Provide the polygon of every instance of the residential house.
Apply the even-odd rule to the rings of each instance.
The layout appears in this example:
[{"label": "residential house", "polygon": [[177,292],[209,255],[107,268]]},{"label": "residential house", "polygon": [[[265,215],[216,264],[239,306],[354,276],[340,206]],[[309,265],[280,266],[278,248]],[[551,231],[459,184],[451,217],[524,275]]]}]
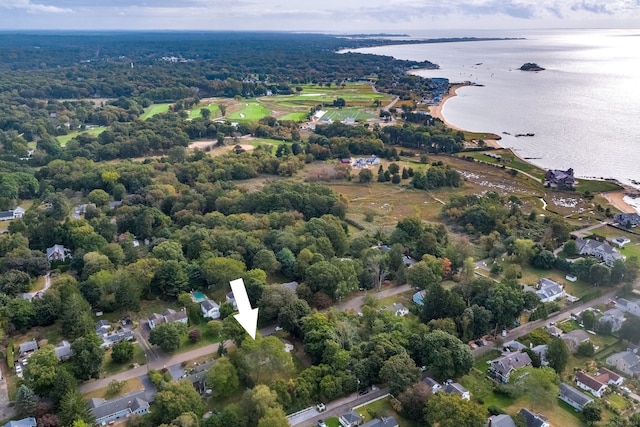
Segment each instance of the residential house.
[{"label": "residential house", "polygon": [[90,204],[82,204],[75,207],[74,208],[74,216],[77,216],[86,214],[88,207],[97,208],[96,204],[92,203],[88,203]]},{"label": "residential house", "polygon": [[600,261],[604,263],[612,268],[616,260],[624,260],[625,258],[617,249],[605,242],[600,242],[596,240],[578,238],[576,240],[576,244],[581,255],[588,255],[596,257]]},{"label": "residential house", "polygon": [[517,413],[524,419],[526,427],[550,427],[550,425],[546,418],[540,414],[535,414],[531,412],[524,408],[523,408]]},{"label": "residential house", "polygon": [[566,295],[562,285],[561,285],[556,282],[546,278],[542,278],[538,283],[536,293],[540,298],[541,302],[545,303],[554,301]]},{"label": "residential house", "polygon": [[352,427],[359,426],[363,422],[363,418],[357,413],[353,409],[341,415],[338,419],[339,423],[344,427]]},{"label": "residential house", "polygon": [[37,423],[35,418],[22,418],[24,419],[14,421],[10,421],[3,425],[2,427],[36,427]]},{"label": "residential house", "polygon": [[111,203],[110,201],[108,205],[110,209],[115,209],[120,207],[123,206],[123,201],[112,201]]},{"label": "residential house", "polygon": [[589,392],[598,397],[602,397],[602,395],[606,390],[608,386],[607,383],[604,383],[597,379],[582,371],[578,371],[575,375],[576,384],[580,388]]},{"label": "residential house", "polygon": [[192,383],[195,389],[200,393],[204,393],[206,389],[206,374],[214,364],[216,362],[213,360],[209,360],[196,366],[190,371],[186,375],[184,378]]},{"label": "residential house", "polygon": [[548,347],[548,346],[544,344],[539,344],[541,345],[531,347],[531,350],[540,358],[540,362],[542,366],[546,366],[548,365],[548,361],[546,359],[546,354]]},{"label": "residential house", "polygon": [[215,301],[208,299],[201,302],[201,309],[203,317],[211,319],[216,319],[220,318],[220,307]]},{"label": "residential house", "polygon": [[636,378],[640,376],[640,357],[639,355],[629,350],[617,353],[610,356],[606,359],[606,364],[613,367],[617,370],[623,373],[632,377]]},{"label": "residential house", "polygon": [[383,417],[379,419],[377,418],[372,420],[364,424],[362,424],[362,427],[399,427],[399,425],[397,421],[396,421],[394,417]]},{"label": "residential house", "polygon": [[290,282],[281,284],[281,286],[285,287],[293,291],[294,292],[296,292],[296,290],[299,284],[297,281],[294,281]]},{"label": "residential house", "polygon": [[619,386],[623,384],[624,378],[609,369],[602,367],[597,371],[596,379],[601,382],[606,384]]},{"label": "residential house", "polygon": [[429,377],[425,377],[424,380],[423,380],[433,393],[435,393],[441,390],[442,389],[442,385],[433,379]]},{"label": "residential house", "polygon": [[637,213],[622,213],[614,215],[614,222],[619,224],[621,226],[629,228],[633,227],[637,227],[640,223],[640,215]]},{"label": "residential house", "polygon": [[366,168],[372,166],[376,166],[380,164],[381,162],[379,158],[374,155],[370,156],[372,157],[364,158],[355,158],[353,162],[353,166],[355,167]]},{"label": "residential house", "polygon": [[527,348],[527,346],[517,341],[512,340],[504,344],[503,347],[506,351],[514,352],[518,352],[522,350]]},{"label": "residential house", "polygon": [[111,328],[111,324],[109,321],[105,320],[99,320],[96,324],[96,334],[97,332],[99,336],[100,335],[107,333]]},{"label": "residential house", "polygon": [[442,390],[446,393],[451,394],[457,394],[462,397],[461,398],[466,400],[470,400],[470,394],[469,390],[468,390],[460,384],[458,383],[451,382],[446,384]]},{"label": "residential house", "polygon": [[237,310],[237,303],[233,294],[233,292],[228,292],[230,293],[227,293],[225,298],[227,302],[233,305],[234,310]]},{"label": "residential house", "polygon": [[166,308],[162,315],[154,313],[149,317],[148,322],[149,328],[152,329],[160,324],[165,323],[169,323],[178,322],[186,324],[188,323],[188,316],[185,309],[178,311],[168,308]]},{"label": "residential house", "polygon": [[581,329],[576,329],[565,334],[560,337],[560,339],[564,340],[568,347],[570,351],[575,352],[580,344],[584,342],[589,341],[589,334],[585,331]]},{"label": "residential house", "polygon": [[610,325],[610,332],[616,332],[620,330],[625,320],[624,314],[621,310],[617,308],[613,308],[608,310],[604,312],[602,317],[598,321],[598,325],[600,330],[607,330],[608,327],[607,324]]},{"label": "residential house", "polygon": [[67,360],[71,357],[72,353],[71,346],[69,342],[65,340],[63,340],[63,341],[56,345],[55,349],[54,349],[59,361],[63,362]]},{"label": "residential house", "polygon": [[516,427],[516,424],[510,416],[506,414],[500,414],[489,417],[486,427]]},{"label": "residential house", "polygon": [[7,211],[0,211],[0,221],[12,220],[22,218],[25,212],[25,210],[19,206],[15,208],[15,209]]},{"label": "residential house", "polygon": [[561,383],[559,387],[560,391],[558,398],[571,406],[578,411],[582,411],[583,407],[595,400],[571,386],[565,383]]},{"label": "residential house", "polygon": [[103,334],[98,334],[103,341],[101,347],[105,348],[109,348],[115,344],[122,341],[131,341],[134,339],[133,334],[131,330],[127,328],[123,328],[111,332],[107,332]]},{"label": "residential house", "polygon": [[638,317],[640,317],[640,301],[636,300],[632,301],[622,298],[616,299],[616,308],[617,308],[626,313],[628,313]]},{"label": "residential house", "polygon": [[24,342],[19,345],[19,357],[23,357],[28,354],[32,353],[38,350],[38,345],[35,339],[32,339],[34,340]]},{"label": "residential house", "polygon": [[563,331],[559,328],[553,325],[551,325],[546,327],[547,332],[552,336],[556,337],[560,337],[563,333]]},{"label": "residential house", "polygon": [[569,170],[562,170],[556,169],[552,170],[548,170],[545,175],[545,185],[554,188],[567,189],[571,189],[575,187],[575,182],[574,172],[572,168],[567,169]]},{"label": "residential house", "polygon": [[71,251],[62,245],[55,245],[46,249],[46,254],[47,260],[51,262],[54,261],[64,261],[68,258],[71,258]]},{"label": "residential house", "polygon": [[488,375],[495,380],[503,384],[508,382],[510,374],[515,370],[527,366],[531,366],[532,362],[528,354],[519,352],[512,352],[514,353],[509,353],[500,358],[491,361],[488,370]]},{"label": "residential house", "polygon": [[106,425],[113,421],[127,418],[133,414],[142,415],[149,413],[149,403],[145,399],[145,394],[144,390],[139,390],[111,400],[106,400],[102,398],[93,398],[89,400],[89,408],[96,421],[96,425]]},{"label": "residential house", "polygon": [[408,268],[412,267],[412,266],[418,262],[419,261],[407,255],[403,255],[403,264]]},{"label": "residential house", "polygon": [[391,306],[385,308],[388,310],[394,313],[396,315],[394,316],[402,317],[408,314],[409,312],[408,308],[406,308],[403,304],[399,303],[395,303]]}]

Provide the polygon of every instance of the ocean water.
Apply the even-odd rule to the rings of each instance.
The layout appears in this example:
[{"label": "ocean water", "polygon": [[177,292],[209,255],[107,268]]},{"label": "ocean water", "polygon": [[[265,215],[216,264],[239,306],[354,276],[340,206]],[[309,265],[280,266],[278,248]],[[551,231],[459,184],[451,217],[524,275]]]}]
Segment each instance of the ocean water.
[{"label": "ocean water", "polygon": [[[573,169],[579,177],[613,178],[632,186],[632,180],[640,181],[640,30],[573,30],[529,31],[502,31],[464,32],[441,34],[424,34],[425,38],[463,36],[492,37],[521,37],[525,40],[510,40],[386,46],[357,50],[361,52],[393,56],[399,59],[428,60],[440,65],[440,70],[421,70],[415,73],[425,77],[447,77],[452,82],[470,81],[484,86],[469,86],[458,89],[457,96],[446,101],[442,113],[446,120],[453,125],[467,130],[492,132],[502,136],[501,145],[514,149],[519,155],[544,168]],[[524,72],[517,69],[526,62],[533,62],[547,69],[541,72]],[[535,133],[533,137],[513,137],[518,133]]]}]

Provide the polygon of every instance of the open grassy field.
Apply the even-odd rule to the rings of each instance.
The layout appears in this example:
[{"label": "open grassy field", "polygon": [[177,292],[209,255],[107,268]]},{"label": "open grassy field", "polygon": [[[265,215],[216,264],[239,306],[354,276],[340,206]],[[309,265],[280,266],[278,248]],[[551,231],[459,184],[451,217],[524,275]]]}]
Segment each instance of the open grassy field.
[{"label": "open grassy field", "polygon": [[[499,150],[494,150],[483,152],[464,152],[459,154],[459,156],[470,156],[479,161],[491,164],[504,165],[530,174],[540,179],[544,178],[545,170],[544,170],[524,161],[520,160],[510,149],[501,149]],[[490,153],[499,155],[503,158],[500,160],[485,155],[486,153]],[[506,163],[504,159],[510,159]]]},{"label": "open grassy field", "polygon": [[576,191],[583,194],[586,190],[592,193],[603,192],[616,191],[624,189],[620,185],[616,183],[611,181],[601,180],[590,180],[580,178],[582,179],[578,179],[578,184],[576,187]]},{"label": "open grassy field", "polygon": [[227,113],[227,119],[233,121],[255,121],[267,116],[271,115],[271,111],[259,101],[254,99],[245,99],[240,102],[239,109],[230,113]]},{"label": "open grassy field", "polygon": [[87,400],[93,398],[103,398],[110,399],[119,396],[125,395],[125,394],[144,389],[143,385],[139,378],[133,378],[125,381],[125,385],[119,393],[115,395],[108,395],[107,391],[108,387],[105,387],[95,390],[82,396]]},{"label": "open grassy field", "polygon": [[375,117],[375,115],[362,110],[363,109],[352,107],[347,108],[337,109],[328,109],[321,119],[329,119],[335,122],[339,121],[343,121],[350,118],[359,121],[366,120]]},{"label": "open grassy field", "polygon": [[59,136],[55,137],[63,148],[71,139],[81,134],[87,134],[96,136],[100,134],[108,128],[104,126],[99,126],[101,127],[96,127],[92,128],[82,131],[77,131],[71,132],[66,135]]},{"label": "open grassy field", "polygon": [[335,85],[328,87],[324,85],[321,86],[312,84],[300,85],[302,91],[293,95],[288,95],[282,96],[282,98],[291,101],[313,102],[317,104],[320,103],[332,103],[334,99],[340,98],[344,99],[347,104],[363,106],[368,105],[372,105],[377,99],[384,104],[390,102],[394,96],[382,93],[375,93],[368,83],[347,83],[345,86]]},{"label": "open grassy field", "polygon": [[202,104],[192,108],[189,113],[189,118],[191,119],[198,118],[202,117],[201,109],[205,108],[209,110],[211,113],[211,118],[212,118],[216,117],[219,110],[219,108],[217,104],[209,103],[207,104]]},{"label": "open grassy field", "polygon": [[307,113],[305,112],[291,112],[293,113],[288,113],[283,116],[278,117],[279,120],[289,120],[299,122],[305,121],[307,118]]},{"label": "open grassy field", "polygon": [[131,365],[135,364],[142,365],[146,363],[146,357],[144,352],[138,344],[134,344],[134,355],[132,361],[127,363],[121,364],[113,362],[111,357],[112,351],[108,350],[105,354],[102,365],[101,374],[106,377],[106,376],[110,376],[120,372],[123,372],[131,369]]},{"label": "open grassy field", "polygon": [[169,103],[162,103],[160,104],[153,104],[149,107],[146,108],[144,113],[140,116],[140,119],[145,120],[157,114],[164,113],[168,112],[170,104],[171,105],[173,104]]}]

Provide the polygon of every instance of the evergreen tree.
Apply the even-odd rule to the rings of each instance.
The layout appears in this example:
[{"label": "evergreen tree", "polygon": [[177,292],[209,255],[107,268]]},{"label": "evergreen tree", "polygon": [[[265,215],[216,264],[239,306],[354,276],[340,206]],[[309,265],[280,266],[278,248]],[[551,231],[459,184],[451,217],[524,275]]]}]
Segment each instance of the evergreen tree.
[{"label": "evergreen tree", "polygon": [[81,420],[91,425],[95,423],[93,416],[86,402],[81,394],[76,390],[71,390],[61,399],[59,415],[62,425],[68,426],[72,425],[75,421]]},{"label": "evergreen tree", "polygon": [[23,417],[33,416],[38,400],[37,396],[32,389],[23,384],[19,388],[15,400],[15,406],[16,412],[18,416]]}]

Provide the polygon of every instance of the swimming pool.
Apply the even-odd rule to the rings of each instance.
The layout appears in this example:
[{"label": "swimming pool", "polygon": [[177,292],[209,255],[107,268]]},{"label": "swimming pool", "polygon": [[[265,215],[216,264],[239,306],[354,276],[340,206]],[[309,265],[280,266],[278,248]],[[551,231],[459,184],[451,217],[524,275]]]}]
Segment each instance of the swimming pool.
[{"label": "swimming pool", "polygon": [[203,293],[198,291],[196,292],[192,292],[192,299],[197,303],[201,302],[207,299],[206,295]]}]

